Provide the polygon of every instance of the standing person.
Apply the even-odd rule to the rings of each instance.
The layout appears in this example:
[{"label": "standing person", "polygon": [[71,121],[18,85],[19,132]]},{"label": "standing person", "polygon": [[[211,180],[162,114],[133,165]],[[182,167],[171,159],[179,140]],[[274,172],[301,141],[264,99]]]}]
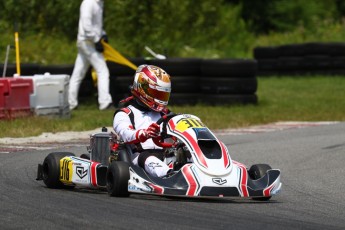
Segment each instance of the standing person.
[{"label": "standing person", "polygon": [[75,62],[74,69],[69,84],[69,105],[71,110],[77,108],[78,104],[78,94],[81,83],[85,76],[90,64],[95,70],[98,77],[98,97],[99,109],[102,110],[106,109],[112,106],[112,99],[109,90],[109,71],[102,53],[104,49],[101,43],[102,39],[107,42],[107,37],[105,32],[103,29],[103,10],[104,0],[83,0],[80,7],[80,14],[77,40],[78,54]]},{"label": "standing person", "polygon": [[114,130],[125,143],[131,145],[133,151],[132,162],[136,165],[138,165],[143,168],[146,172],[152,176],[161,177],[166,176],[170,169],[163,161],[163,149],[155,144],[151,138],[157,137],[160,132],[160,127],[156,123],[163,115],[168,113],[167,105],[169,100],[171,89],[171,85],[170,76],[162,69],[158,67],[150,65],[141,65],[137,69],[131,91],[133,96],[127,99],[129,104],[128,106],[116,111],[114,116],[113,125]]}]

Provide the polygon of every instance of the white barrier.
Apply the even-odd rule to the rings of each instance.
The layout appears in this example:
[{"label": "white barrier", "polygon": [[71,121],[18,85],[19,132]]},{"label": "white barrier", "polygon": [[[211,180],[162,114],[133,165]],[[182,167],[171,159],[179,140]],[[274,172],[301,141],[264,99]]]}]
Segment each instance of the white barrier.
[{"label": "white barrier", "polygon": [[41,116],[49,116],[65,118],[70,118],[70,111],[68,101],[68,97],[69,75],[52,75],[48,73],[43,74],[45,75],[22,76],[26,78],[31,78],[33,81],[33,94],[30,95],[30,105],[36,115]]}]

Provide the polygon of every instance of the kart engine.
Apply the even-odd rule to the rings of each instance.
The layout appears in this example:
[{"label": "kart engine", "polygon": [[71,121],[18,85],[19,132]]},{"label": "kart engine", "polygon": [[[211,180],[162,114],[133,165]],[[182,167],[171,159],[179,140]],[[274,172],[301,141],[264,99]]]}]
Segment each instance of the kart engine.
[{"label": "kart engine", "polygon": [[111,152],[111,148],[116,138],[113,133],[111,133],[107,132],[107,128],[103,127],[102,132],[90,135],[90,145],[88,148],[89,154],[90,152],[90,160],[94,161],[99,162],[106,165],[109,163],[109,157]]}]

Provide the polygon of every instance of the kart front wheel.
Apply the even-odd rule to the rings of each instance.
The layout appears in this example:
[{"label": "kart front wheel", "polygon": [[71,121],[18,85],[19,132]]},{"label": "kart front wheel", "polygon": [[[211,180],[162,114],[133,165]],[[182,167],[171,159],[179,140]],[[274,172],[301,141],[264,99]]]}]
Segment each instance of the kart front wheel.
[{"label": "kart front wheel", "polygon": [[[268,170],[272,169],[270,165],[266,164],[254,164],[256,165],[252,165],[248,171],[249,176],[254,180],[260,179],[261,178],[265,175]],[[272,197],[270,196],[268,197],[254,197],[252,198],[253,200],[266,201],[270,199]]]},{"label": "kart front wheel", "polygon": [[48,188],[63,188],[67,187],[60,180],[60,160],[65,157],[68,156],[76,156],[72,153],[68,152],[52,152],[44,159],[42,167],[42,177],[43,181]]},{"label": "kart front wheel", "polygon": [[129,165],[127,162],[117,161],[113,161],[109,166],[107,172],[106,178],[107,182],[107,189],[108,193],[110,196],[123,197],[127,197],[129,196],[128,187],[128,182],[130,177],[129,170]]},{"label": "kart front wheel", "polygon": [[85,154],[81,154],[80,158],[88,160],[90,160],[90,154],[84,153]]}]

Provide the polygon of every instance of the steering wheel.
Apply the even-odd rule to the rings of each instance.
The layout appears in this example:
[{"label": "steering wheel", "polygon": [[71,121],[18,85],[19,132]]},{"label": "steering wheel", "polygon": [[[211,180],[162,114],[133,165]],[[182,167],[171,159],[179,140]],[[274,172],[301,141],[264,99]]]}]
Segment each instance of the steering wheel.
[{"label": "steering wheel", "polygon": [[173,143],[170,143],[164,142],[164,136],[168,135],[167,134],[167,130],[166,127],[169,120],[173,117],[179,114],[177,114],[170,112],[169,114],[165,115],[164,115],[156,122],[159,126],[162,122],[163,124],[162,129],[161,136],[154,138],[152,138],[153,142],[158,146],[165,148],[171,148],[173,145]]}]

